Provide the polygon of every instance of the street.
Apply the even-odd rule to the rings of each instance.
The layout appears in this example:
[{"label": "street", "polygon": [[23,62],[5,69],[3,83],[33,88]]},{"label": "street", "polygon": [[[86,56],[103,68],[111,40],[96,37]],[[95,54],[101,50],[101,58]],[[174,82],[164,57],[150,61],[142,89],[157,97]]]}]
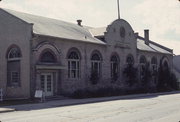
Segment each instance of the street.
[{"label": "street", "polygon": [[68,106],[60,107],[56,106],[56,107],[42,109],[32,110],[21,110],[13,112],[4,113],[0,113],[0,121],[3,122],[149,122],[147,121],[154,122],[179,122],[180,120],[180,94],[173,94],[169,95],[161,95],[159,96],[157,95],[145,97],[141,97],[126,99],[117,100],[100,102],[77,105]]}]

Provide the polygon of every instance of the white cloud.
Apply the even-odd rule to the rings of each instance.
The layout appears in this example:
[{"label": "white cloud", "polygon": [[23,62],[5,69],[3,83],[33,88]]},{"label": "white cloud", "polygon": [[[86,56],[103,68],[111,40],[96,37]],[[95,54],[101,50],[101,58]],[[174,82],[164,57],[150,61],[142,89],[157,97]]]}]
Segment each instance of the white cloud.
[{"label": "white cloud", "polygon": [[142,22],[142,25],[139,25],[139,28],[143,26],[146,28],[148,27],[150,30],[150,38],[155,41],[163,44],[169,47],[174,49],[175,54],[180,54],[180,48],[179,50],[180,40],[180,36],[178,39],[174,40],[173,40],[167,37],[169,36],[170,37],[169,33],[173,31],[174,32],[173,35],[174,36],[180,35],[180,2],[179,4],[178,0],[155,0],[157,1],[151,0],[144,0],[143,2],[136,6],[134,8],[131,12],[137,17],[139,17],[140,22]]}]

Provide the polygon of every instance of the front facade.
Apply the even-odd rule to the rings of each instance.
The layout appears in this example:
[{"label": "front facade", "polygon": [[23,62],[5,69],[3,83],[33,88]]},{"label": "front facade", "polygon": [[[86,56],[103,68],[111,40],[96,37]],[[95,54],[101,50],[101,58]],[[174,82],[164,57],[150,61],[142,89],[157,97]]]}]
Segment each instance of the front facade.
[{"label": "front facade", "polygon": [[[40,89],[44,91],[46,97],[56,96],[57,95],[70,94],[79,89],[97,86],[106,86],[110,84],[115,84],[123,88],[126,80],[123,74],[124,68],[130,65],[138,68],[138,77],[141,81],[146,64],[149,64],[152,72],[156,72],[161,64],[171,70],[172,68],[173,51],[152,41],[149,40],[149,31],[145,29],[145,36],[142,37],[135,33],[129,23],[122,19],[115,20],[108,27],[100,28],[89,28],[74,24],[52,19],[32,15],[4,9],[0,9],[0,32],[0,46],[1,51],[0,56],[1,63],[0,68],[0,88],[3,88],[5,98],[29,98],[34,96],[35,91]],[[155,86],[157,81],[155,75],[152,75],[151,84]]]}]

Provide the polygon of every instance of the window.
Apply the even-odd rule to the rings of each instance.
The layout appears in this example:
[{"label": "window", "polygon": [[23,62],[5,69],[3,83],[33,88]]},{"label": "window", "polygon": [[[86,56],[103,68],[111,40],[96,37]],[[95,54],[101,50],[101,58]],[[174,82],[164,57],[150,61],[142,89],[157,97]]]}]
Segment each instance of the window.
[{"label": "window", "polygon": [[157,60],[154,56],[151,60],[151,68],[152,76],[152,80],[154,84],[157,84],[157,70],[158,72],[157,65]]},{"label": "window", "polygon": [[145,76],[146,66],[146,60],[145,56],[141,56],[140,59],[140,80],[143,80]]},{"label": "window", "polygon": [[12,60],[10,59],[14,60],[21,57],[21,54],[19,49],[17,48],[14,48],[10,49],[10,50],[8,54],[8,60]]},{"label": "window", "polygon": [[100,79],[101,73],[101,61],[102,61],[101,57],[99,53],[94,53],[91,57],[91,78],[92,84],[97,84],[98,80]]},{"label": "window", "polygon": [[157,60],[154,56],[151,60],[151,66],[152,72],[156,72],[157,70]]},{"label": "window", "polygon": [[120,36],[123,38],[125,38],[126,32],[125,33],[125,28],[124,27],[120,27]]},{"label": "window", "polygon": [[129,54],[126,59],[127,66],[128,65],[133,65],[134,63],[134,59],[132,55],[130,54]]},{"label": "window", "polygon": [[111,58],[111,77],[112,81],[116,81],[118,79],[119,67],[119,60],[117,56],[115,55],[114,54]]},{"label": "window", "polygon": [[7,74],[8,86],[20,86],[20,67],[21,53],[19,48],[18,47],[14,47],[10,49],[8,53],[7,62]]},{"label": "window", "polygon": [[19,72],[16,72],[12,71],[11,74],[11,79],[12,83],[18,83],[20,79],[19,76]]},{"label": "window", "polygon": [[166,61],[164,61],[163,66],[164,70],[168,70],[169,69],[168,62]]},{"label": "window", "polygon": [[75,51],[74,51],[70,52],[70,54],[68,56],[68,78],[80,78],[80,58],[77,52]]},{"label": "window", "polygon": [[40,62],[45,63],[56,63],[56,58],[53,53],[49,52],[51,51],[47,51],[45,52],[41,55]]},{"label": "window", "polygon": [[101,71],[101,58],[99,54],[96,53],[92,55],[91,60],[92,64],[91,62],[91,71],[97,73],[98,77],[100,77]]}]

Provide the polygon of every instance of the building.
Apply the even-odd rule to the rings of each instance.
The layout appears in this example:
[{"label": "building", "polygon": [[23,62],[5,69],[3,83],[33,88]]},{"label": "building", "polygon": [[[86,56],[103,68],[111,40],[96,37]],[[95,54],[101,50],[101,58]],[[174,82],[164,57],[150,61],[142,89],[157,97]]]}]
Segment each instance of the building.
[{"label": "building", "polygon": [[180,55],[176,55],[178,56],[174,56],[173,59],[173,68],[174,66],[173,70],[176,76],[178,81],[177,81],[179,85],[179,89],[180,87],[180,64],[179,66],[180,59]]},{"label": "building", "polygon": [[[108,27],[100,28],[93,28],[80,25],[82,20],[78,20],[78,24],[75,24],[53,19],[28,14],[6,9],[0,9],[0,53],[0,87],[3,88],[5,98],[28,98],[34,95],[36,89],[44,89],[46,97],[58,95],[62,95],[66,93],[71,93],[78,89],[86,88],[88,86],[116,84],[122,87],[125,80],[123,73],[125,67],[130,64],[138,68],[139,80],[143,76],[145,65],[149,62],[152,73],[153,72],[157,71],[160,64],[171,70],[172,66],[173,51],[170,49],[154,42],[149,39],[149,30],[144,30],[144,37],[139,36],[133,29],[129,23],[122,19],[118,19],[111,23]],[[155,86],[157,83],[156,76],[151,81]]]}]

